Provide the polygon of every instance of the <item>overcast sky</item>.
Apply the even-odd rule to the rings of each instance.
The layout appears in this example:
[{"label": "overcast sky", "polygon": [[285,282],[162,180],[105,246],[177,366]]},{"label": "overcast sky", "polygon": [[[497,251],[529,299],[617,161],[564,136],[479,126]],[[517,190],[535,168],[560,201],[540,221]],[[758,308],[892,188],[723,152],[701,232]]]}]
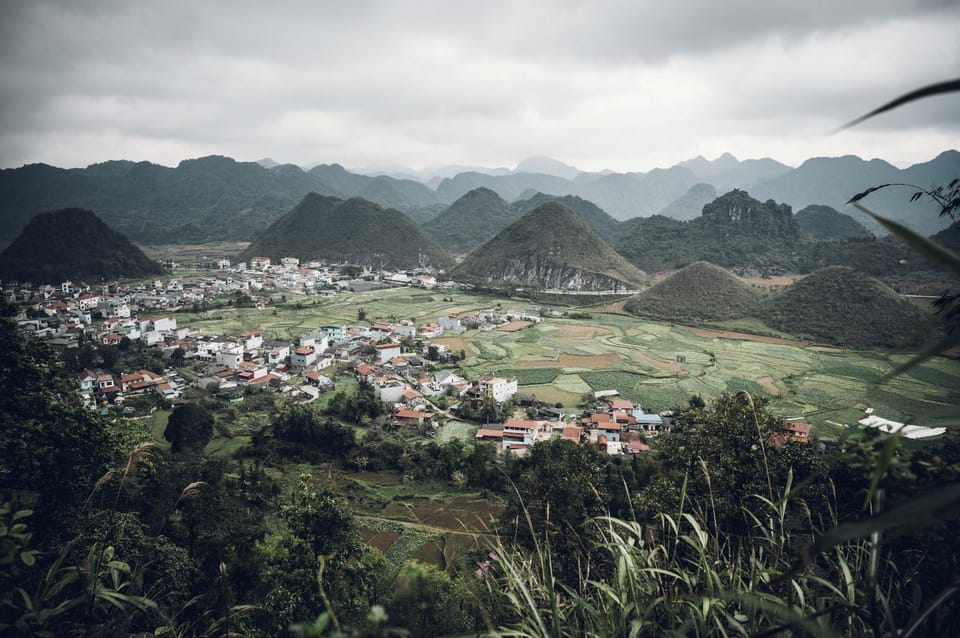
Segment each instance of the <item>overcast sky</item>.
[{"label": "overcast sky", "polygon": [[883,158],[903,167],[960,146],[960,94],[930,99],[832,136],[828,132],[912,88],[960,76],[960,3],[955,0],[807,0],[803,2],[724,0],[577,2],[347,0],[188,2],[0,0],[0,167],[42,162],[68,167],[121,158],[175,165],[182,159],[218,153],[247,161],[266,157],[299,164],[338,162],[346,166],[468,164],[511,167],[528,155],[549,155],[585,170],[650,170],[701,154],[711,159],[727,150],[742,159],[768,156],[796,166],[808,157],[850,154]]}]

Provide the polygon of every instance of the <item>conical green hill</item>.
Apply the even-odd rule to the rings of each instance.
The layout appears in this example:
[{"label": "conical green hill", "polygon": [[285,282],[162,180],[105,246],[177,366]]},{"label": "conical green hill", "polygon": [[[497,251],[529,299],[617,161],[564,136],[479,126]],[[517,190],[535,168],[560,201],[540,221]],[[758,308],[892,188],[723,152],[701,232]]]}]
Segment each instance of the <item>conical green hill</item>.
[{"label": "conical green hill", "polygon": [[923,321],[923,314],[918,308],[878,281],[851,268],[838,266],[822,269],[798,281],[770,299],[766,306],[765,319],[768,324],[778,329],[803,337],[850,347],[895,347],[905,341],[909,341]]},{"label": "conical green hill", "polygon": [[753,316],[758,312],[758,297],[751,288],[736,276],[724,269],[707,262],[697,262],[676,272],[629,300],[625,306],[626,310],[636,315],[664,321],[687,322],[720,321]]},{"label": "conical green hill", "polygon": [[76,208],[67,208],[34,216],[17,238],[0,255],[0,278],[6,281],[14,280],[36,283],[57,283],[70,279],[90,282],[121,278],[137,278],[164,273],[163,269],[123,236],[110,228],[92,211]]},{"label": "conical green hill", "polygon": [[360,198],[353,198],[346,200],[310,193],[294,208],[264,231],[241,255],[242,260],[258,255],[277,259],[287,256],[307,260],[345,261],[378,267],[397,268],[411,268],[423,263],[442,270],[452,265],[452,258],[407,217],[397,210],[385,209],[374,203]]},{"label": "conical green hill", "polygon": [[454,279],[491,285],[503,285],[549,289],[584,290],[619,290],[637,287],[645,281],[645,276],[598,237],[567,207],[555,201],[550,201],[535,208],[468,255],[451,274]]}]

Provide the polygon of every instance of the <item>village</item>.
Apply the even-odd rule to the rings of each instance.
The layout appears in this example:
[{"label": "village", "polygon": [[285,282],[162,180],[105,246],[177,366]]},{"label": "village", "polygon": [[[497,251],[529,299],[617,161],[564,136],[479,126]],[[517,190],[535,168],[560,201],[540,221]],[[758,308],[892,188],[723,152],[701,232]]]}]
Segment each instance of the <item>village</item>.
[{"label": "village", "polygon": [[353,266],[313,263],[302,266],[292,257],[273,265],[268,257],[254,257],[249,264],[232,265],[227,259],[217,260],[215,274],[176,276],[136,285],[108,284],[90,285],[68,282],[31,289],[5,289],[7,300],[20,306],[19,327],[63,351],[86,343],[112,348],[136,346],[153,349],[163,360],[163,370],[135,369],[117,373],[97,367],[84,368],[76,377],[86,407],[132,416],[131,398],[153,396],[162,406],[173,407],[188,400],[191,388],[241,402],[250,387],[273,392],[307,404],[336,387],[337,379],[352,377],[371,386],[388,409],[388,425],[432,436],[443,423],[452,419],[478,422],[475,441],[494,445],[501,452],[522,455],[537,442],[556,437],[595,447],[612,455],[641,453],[650,449],[645,440],[671,428],[671,413],[646,413],[641,406],[618,397],[616,390],[597,391],[582,414],[567,413],[561,405],[544,404],[518,389],[517,380],[488,374],[472,379],[461,377],[455,364],[465,356],[431,340],[472,330],[489,330],[512,321],[539,323],[544,317],[515,309],[492,308],[462,315],[441,316],[416,326],[411,320],[359,322],[352,325],[321,325],[293,340],[271,340],[260,330],[231,335],[209,334],[178,324],[177,311],[207,307],[225,298],[260,307],[269,304],[269,294],[281,291],[329,296],[348,293],[359,285],[447,287],[427,272],[372,272]]}]

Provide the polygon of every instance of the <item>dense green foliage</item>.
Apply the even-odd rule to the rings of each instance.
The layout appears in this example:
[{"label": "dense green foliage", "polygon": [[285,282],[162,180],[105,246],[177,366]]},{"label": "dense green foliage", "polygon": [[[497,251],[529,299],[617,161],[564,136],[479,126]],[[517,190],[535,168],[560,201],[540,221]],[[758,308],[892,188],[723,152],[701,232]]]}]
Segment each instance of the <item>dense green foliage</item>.
[{"label": "dense green foliage", "polygon": [[928,337],[923,325],[923,315],[915,306],[872,278],[846,267],[832,267],[817,272],[797,282],[769,299],[763,312],[763,318],[769,325],[798,336],[851,347],[865,347],[874,346],[893,347],[923,340]]},{"label": "dense green foliage", "polygon": [[701,216],[687,222],[680,222],[659,216],[637,221],[632,229],[617,245],[618,251],[642,270],[653,271],[671,270],[696,261],[706,260],[721,266],[747,266],[774,271],[788,269],[783,262],[785,256],[792,260],[796,250],[804,243],[804,237],[794,220],[790,208],[770,201],[764,203],[750,197],[745,191],[733,190],[704,206]]},{"label": "dense green foliage", "polygon": [[617,239],[626,223],[618,221],[594,203],[574,195],[556,196],[539,193],[529,198],[513,202],[509,207],[517,213],[516,219],[544,203],[550,201],[557,201],[568,208],[588,227],[599,237],[609,243],[613,243]]},{"label": "dense green foliage", "polygon": [[451,257],[408,218],[396,210],[384,209],[372,202],[357,198],[344,201],[337,198],[310,193],[294,208],[262,233],[241,255],[240,259],[248,259],[253,256],[266,256],[276,259],[289,256],[305,260],[340,260],[374,267],[407,268],[416,267],[422,262],[437,268],[445,268],[452,264]]},{"label": "dense green foliage", "polygon": [[615,245],[618,251],[639,268],[651,273],[679,269],[697,261],[706,261],[723,267],[755,270],[764,274],[803,273],[834,265],[850,266],[873,276],[893,276],[927,268],[926,264],[910,255],[901,244],[871,237],[841,237],[839,242],[815,240],[799,223],[808,216],[791,215],[789,207],[769,201],[762,203],[742,191],[732,191],[705,206],[700,217],[683,222],[658,215],[629,223],[630,230]]},{"label": "dense green foliage", "polygon": [[164,272],[160,265],[148,258],[122,235],[108,227],[91,211],[75,208],[68,208],[34,216],[20,234],[0,255],[0,279],[37,283],[57,283],[71,279],[97,282],[106,279],[146,277]]},{"label": "dense green foliage", "polygon": [[500,231],[521,217],[520,213],[515,212],[497,193],[485,188],[477,188],[463,195],[441,214],[423,226],[426,232],[440,245],[453,252],[462,253],[469,251],[493,238]]},{"label": "dense green foliage", "polygon": [[3,303],[0,307],[0,388],[0,450],[0,493],[3,499],[20,499],[35,506],[34,522],[46,538],[55,538],[63,533],[69,517],[78,510],[96,482],[109,467],[117,452],[115,438],[99,416],[82,407],[71,386],[59,373],[54,353],[43,342],[25,339],[12,320],[13,308]]},{"label": "dense green foliage", "polygon": [[810,205],[796,212],[794,218],[802,231],[814,239],[820,241],[834,241],[872,237],[871,233],[861,224],[848,215],[843,214],[831,207],[823,205]]},{"label": "dense green foliage", "polygon": [[170,415],[167,426],[164,432],[164,438],[171,443],[171,451],[175,454],[183,452],[197,453],[208,443],[213,434],[214,426],[214,416],[204,407],[195,403],[188,403],[177,407]]},{"label": "dense green foliage", "polygon": [[705,262],[697,262],[673,274],[632,298],[625,305],[626,310],[637,315],[665,321],[693,322],[700,321],[717,321],[756,316],[759,308],[759,297],[750,287],[728,271]]},{"label": "dense green foliage", "polygon": [[484,245],[476,249],[452,272],[452,276],[466,281],[547,288],[612,289],[618,287],[634,287],[644,281],[644,276],[599,238],[567,207],[551,200],[535,208]]}]

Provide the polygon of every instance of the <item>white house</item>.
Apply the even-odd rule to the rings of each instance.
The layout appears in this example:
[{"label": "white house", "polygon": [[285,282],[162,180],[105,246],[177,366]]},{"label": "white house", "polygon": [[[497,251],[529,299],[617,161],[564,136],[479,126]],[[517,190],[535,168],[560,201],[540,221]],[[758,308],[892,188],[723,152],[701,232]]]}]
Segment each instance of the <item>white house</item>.
[{"label": "white house", "polygon": [[312,347],[300,346],[291,353],[291,366],[301,368],[306,368],[313,364],[317,357],[317,351]]},{"label": "white house", "polygon": [[401,347],[399,343],[384,343],[376,346],[378,360],[376,361],[380,364],[384,364],[394,357],[399,357],[401,353]]},{"label": "white house", "polygon": [[497,403],[501,403],[510,399],[518,392],[518,383],[516,379],[503,378],[490,375],[486,375],[479,378],[479,384],[481,392],[486,396],[492,397]]},{"label": "white house", "polygon": [[325,351],[329,345],[329,340],[326,334],[320,330],[316,332],[310,333],[301,337],[299,342],[300,346],[312,348],[318,353]]},{"label": "white house", "polygon": [[464,329],[458,316],[449,315],[438,318],[437,322],[444,331],[462,332]]},{"label": "white house", "polygon": [[268,354],[268,363],[271,365],[278,365],[284,363],[291,353],[289,346],[281,346],[271,350]]},{"label": "white house", "polygon": [[246,351],[253,351],[262,347],[263,341],[263,336],[261,331],[251,331],[250,332],[246,332],[241,335],[243,339],[243,346]]},{"label": "white house", "polygon": [[238,369],[243,359],[243,354],[244,350],[241,344],[232,343],[223,346],[216,355],[216,362],[233,370]]},{"label": "white house", "polygon": [[144,333],[149,331],[166,332],[171,332],[177,329],[176,318],[157,316],[155,317],[141,317],[138,321],[140,331]]},{"label": "white house", "polygon": [[442,336],[443,332],[443,328],[438,324],[431,323],[427,323],[420,326],[419,331],[422,336],[428,339]]}]

